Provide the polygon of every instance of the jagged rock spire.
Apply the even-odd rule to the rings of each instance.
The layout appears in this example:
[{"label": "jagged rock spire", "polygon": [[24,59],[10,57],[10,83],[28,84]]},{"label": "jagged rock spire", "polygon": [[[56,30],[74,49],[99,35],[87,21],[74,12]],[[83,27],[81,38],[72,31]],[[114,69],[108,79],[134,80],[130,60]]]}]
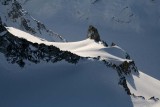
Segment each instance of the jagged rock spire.
[{"label": "jagged rock spire", "polygon": [[93,39],[97,42],[101,41],[100,38],[98,31],[94,26],[90,25],[88,29],[87,39],[88,38]]}]

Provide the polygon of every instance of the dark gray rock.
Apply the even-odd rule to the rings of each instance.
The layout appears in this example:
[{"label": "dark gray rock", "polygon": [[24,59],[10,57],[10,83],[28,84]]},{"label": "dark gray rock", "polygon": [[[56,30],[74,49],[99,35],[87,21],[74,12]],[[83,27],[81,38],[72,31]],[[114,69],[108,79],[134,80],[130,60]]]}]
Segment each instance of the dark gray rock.
[{"label": "dark gray rock", "polygon": [[89,38],[95,40],[97,42],[101,41],[98,31],[94,26],[90,25],[88,31],[87,38]]}]

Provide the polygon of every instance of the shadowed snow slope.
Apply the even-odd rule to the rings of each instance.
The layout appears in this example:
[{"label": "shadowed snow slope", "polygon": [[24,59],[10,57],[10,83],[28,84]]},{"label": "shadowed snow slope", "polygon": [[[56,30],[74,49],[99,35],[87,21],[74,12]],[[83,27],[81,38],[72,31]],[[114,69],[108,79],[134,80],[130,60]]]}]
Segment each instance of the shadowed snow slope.
[{"label": "shadowed snow slope", "polygon": [[65,39],[61,36],[58,34],[47,28],[44,24],[37,20],[33,17],[26,11],[25,11],[20,3],[16,0],[1,0],[0,3],[0,22],[2,25],[15,27],[20,29],[26,32],[28,32],[35,35],[35,36],[42,37],[50,41],[65,41]]},{"label": "shadowed snow slope", "polygon": [[[159,64],[160,56],[159,58],[160,52],[159,48],[160,44],[160,5],[160,0],[75,0],[71,1],[65,0],[44,0],[31,0],[27,0],[23,6],[32,15],[38,19],[42,21],[55,31],[63,35],[67,40],[72,41],[82,40],[86,34],[86,30],[89,25],[94,25],[99,31],[102,40],[105,40],[109,44],[112,42],[114,42],[125,49],[133,58],[139,68],[146,73],[160,80],[160,68]],[[17,1],[23,1],[19,0]]]},{"label": "shadowed snow slope", "polygon": [[[132,92],[136,95],[138,96],[132,96],[132,100],[134,104],[135,107],[154,107],[155,101],[157,102],[156,103],[160,102],[158,101],[157,101],[160,97],[160,91],[159,93],[160,85],[160,81],[140,71],[138,72],[140,72],[139,76],[131,75],[133,76],[132,78],[130,77],[127,78],[128,86],[131,91]],[[145,100],[143,100],[142,96],[143,96]],[[156,105],[158,105],[160,106],[159,104]],[[155,106],[157,107],[159,106]],[[140,100],[137,100],[138,99]]]},{"label": "shadowed snow slope", "polygon": [[[0,82],[0,107],[160,107],[160,80],[160,68],[159,63],[160,47],[160,0],[69,0],[0,0]],[[123,63],[122,67],[126,69],[127,63],[122,62],[131,61],[130,57],[124,50],[117,46],[104,46],[103,43],[88,39],[83,40],[88,25],[93,25],[97,27],[101,36],[101,40],[105,40],[109,44],[114,42],[124,48],[133,57],[136,64],[141,71],[136,72],[132,71],[123,75],[118,75],[119,65]],[[58,34],[53,32],[46,27],[48,26],[57,32],[58,32],[70,41],[78,41],[76,42],[69,42],[63,43],[64,39]],[[8,26],[7,31],[1,27],[1,22],[3,26]],[[110,61],[113,63],[112,67],[108,66]],[[44,21],[45,25],[39,21],[38,20]],[[36,18],[35,20],[32,16]]]},{"label": "shadowed snow slope", "polygon": [[93,60],[82,59],[75,65],[70,64],[63,61],[54,64],[49,62],[42,61],[38,64],[35,64],[28,62],[26,66],[22,69],[14,65],[8,63],[2,54],[0,54],[1,61],[0,64],[1,71],[0,74],[0,83],[1,85],[0,92],[0,106],[11,107],[9,106],[22,107],[35,107],[33,106],[43,107],[45,106],[50,107],[56,106],[57,107],[62,107],[66,106],[73,107],[107,107],[153,107],[159,105],[159,100],[160,96],[159,92],[160,88],[160,81],[155,79],[154,78],[139,71],[139,76],[133,72],[129,75],[125,75],[127,87],[132,95],[126,95],[126,87],[122,78],[122,84],[118,83],[120,78],[115,69],[107,68],[101,60],[105,60],[111,62],[115,64],[120,64],[126,61],[130,61],[125,58],[126,51],[117,46],[110,47],[106,47],[100,42],[95,42],[94,40],[88,39],[82,41],[74,42],[60,43],[62,42],[49,42],[43,39],[39,38],[27,33],[12,27],[7,27],[7,30],[16,37],[25,39],[30,42],[35,43],[55,46],[60,49],[64,51],[69,51],[83,57],[88,57],[92,58],[99,57],[100,61],[92,59]]},{"label": "shadowed snow slope", "polygon": [[[126,93],[118,84],[119,78],[116,72],[112,69],[106,67],[100,62],[94,61],[84,60],[79,62],[79,63],[75,65],[69,64],[65,62],[59,62],[54,64],[50,63],[32,64],[27,66],[22,69],[19,68],[14,65],[8,64],[8,61],[3,61],[3,66],[1,63],[0,66],[1,70],[0,75],[0,82],[1,86],[0,91],[0,106],[3,107],[29,107],[27,106],[34,107],[36,106],[41,107],[45,107],[43,106],[52,107],[104,107],[108,106],[109,107],[133,107],[131,99]],[[0,59],[3,60],[3,58]]]}]

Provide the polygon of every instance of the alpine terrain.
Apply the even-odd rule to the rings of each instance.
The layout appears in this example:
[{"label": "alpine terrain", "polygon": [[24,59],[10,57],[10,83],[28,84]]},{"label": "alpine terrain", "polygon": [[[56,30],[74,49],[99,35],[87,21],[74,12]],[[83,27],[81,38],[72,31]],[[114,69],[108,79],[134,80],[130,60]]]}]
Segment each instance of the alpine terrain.
[{"label": "alpine terrain", "polygon": [[[157,0],[114,0],[77,0],[73,1],[63,0],[33,0],[0,0],[0,83],[0,107],[160,107],[160,79],[159,56],[160,52],[159,48],[160,38],[159,36],[160,32],[160,10],[159,6],[160,2]],[[54,33],[53,29],[60,33],[62,34]],[[125,48],[124,50],[120,45]]]}]

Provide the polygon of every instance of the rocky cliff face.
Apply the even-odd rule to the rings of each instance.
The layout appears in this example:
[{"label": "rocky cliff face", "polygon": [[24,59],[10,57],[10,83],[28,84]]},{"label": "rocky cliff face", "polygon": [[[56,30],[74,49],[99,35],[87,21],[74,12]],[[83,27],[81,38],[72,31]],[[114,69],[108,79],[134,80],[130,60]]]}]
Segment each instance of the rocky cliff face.
[{"label": "rocky cliff face", "polygon": [[6,26],[10,26],[15,27],[22,30],[35,35],[39,37],[41,37],[49,41],[63,41],[64,43],[65,39],[62,36],[56,33],[49,29],[42,23],[31,16],[28,12],[24,10],[21,4],[16,0],[1,0],[0,3],[0,19],[2,23],[2,25]]}]

